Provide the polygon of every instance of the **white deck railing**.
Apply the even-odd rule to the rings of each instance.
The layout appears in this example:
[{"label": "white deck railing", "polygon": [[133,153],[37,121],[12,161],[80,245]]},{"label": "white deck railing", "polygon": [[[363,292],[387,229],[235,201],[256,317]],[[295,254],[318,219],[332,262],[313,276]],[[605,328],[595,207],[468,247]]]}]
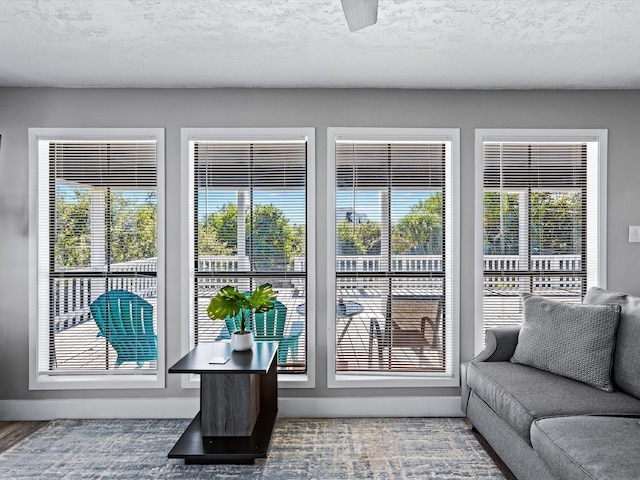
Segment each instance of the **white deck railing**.
[{"label": "white deck railing", "polygon": [[132,273],[132,277],[112,277],[107,279],[97,278],[61,278],[55,280],[51,299],[54,316],[54,332],[56,333],[85,322],[90,319],[90,303],[105,291],[105,281],[108,281],[110,289],[121,289],[128,290],[146,299],[157,297],[157,280],[155,276],[134,276],[135,273],[153,272],[157,271],[157,257],[152,257],[133,261],[111,264],[111,271],[118,273]]},{"label": "white deck railing", "polygon": [[[538,271],[581,271],[581,255],[533,255],[531,258],[532,263],[531,270]],[[486,255],[484,261],[484,270],[495,271],[527,270],[527,257],[516,255]]]},{"label": "white deck railing", "polygon": [[[442,256],[438,255],[393,255],[391,258],[391,271],[398,272],[433,272],[442,270]],[[380,255],[341,255],[336,257],[336,272],[359,272],[363,273],[381,271],[386,270],[387,258]]]},{"label": "white deck railing", "polygon": [[[92,291],[91,282],[97,280],[66,278],[58,280],[52,299],[54,311],[54,330],[57,332],[81,323],[89,319],[89,305],[97,296],[95,291],[104,291],[104,287]],[[567,277],[537,277],[535,285],[547,288],[572,289],[579,287],[579,281],[570,274],[581,269],[581,255],[532,255],[532,271],[567,271]],[[490,289],[518,288],[523,279],[516,276],[509,276],[507,272],[527,269],[526,257],[515,255],[485,256],[484,265],[485,271],[496,271],[496,277],[485,277],[485,288]],[[336,272],[358,272],[364,274],[358,279],[341,279],[341,287],[355,287],[374,281],[366,278],[366,273],[385,270],[386,258],[380,255],[341,255],[336,258]],[[437,272],[443,270],[442,257],[438,255],[393,255],[391,259],[391,270],[395,272]],[[249,265],[249,258],[245,256],[199,256],[199,271],[232,272],[246,270]],[[157,297],[157,280],[154,276],[145,277],[144,275],[109,279],[111,288],[120,288],[129,290],[145,298]],[[129,262],[116,263],[111,266],[111,271],[120,273],[127,272],[136,273],[155,272],[157,268],[157,258],[153,257]],[[306,267],[306,257],[296,257],[293,262],[293,271],[304,271]],[[212,280],[211,286],[214,290],[219,285],[230,283],[233,279],[231,275],[229,278],[219,278]],[[304,279],[292,279],[293,286],[300,289],[304,284]],[[411,287],[412,280],[406,278],[407,288]]]},{"label": "white deck railing", "polygon": [[[533,282],[533,288],[537,290],[542,289],[574,290],[581,288],[581,280],[574,276],[574,272],[580,272],[582,267],[581,255],[533,255],[531,259],[531,270],[538,273]],[[496,272],[496,276],[484,276],[484,289],[507,291],[505,290],[526,291],[528,287],[529,278],[514,275],[510,276],[508,272],[517,271],[528,271],[527,256],[510,255],[486,255],[484,261],[484,271]],[[543,276],[544,271],[567,272],[567,276]]]}]

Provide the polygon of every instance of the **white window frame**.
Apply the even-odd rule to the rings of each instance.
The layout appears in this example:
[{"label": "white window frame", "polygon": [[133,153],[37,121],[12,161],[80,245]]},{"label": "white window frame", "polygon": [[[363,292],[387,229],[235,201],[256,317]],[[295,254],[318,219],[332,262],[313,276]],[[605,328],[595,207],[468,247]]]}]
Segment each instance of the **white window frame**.
[{"label": "white window frame", "polygon": [[335,199],[336,195],[336,139],[351,139],[375,141],[444,141],[450,144],[450,153],[446,159],[445,174],[445,181],[447,192],[447,201],[445,205],[445,218],[451,219],[445,226],[446,249],[445,254],[446,289],[448,293],[445,302],[447,317],[446,329],[447,349],[451,349],[450,362],[444,373],[407,373],[393,372],[389,374],[369,373],[356,374],[336,373],[336,354],[334,309],[327,309],[327,388],[349,388],[440,387],[460,385],[459,368],[459,345],[460,341],[459,320],[459,269],[460,247],[459,237],[460,225],[460,155],[459,151],[460,131],[454,128],[428,128],[328,127],[327,132],[327,254],[328,262],[326,284],[327,305],[336,305],[335,259],[336,229],[335,223],[336,213]]},{"label": "white window frame", "polygon": [[587,224],[587,287],[594,286],[606,287],[607,190],[607,151],[608,129],[475,129],[475,192],[475,313],[474,344],[476,356],[484,347],[483,301],[484,257],[483,242],[484,226],[483,222],[484,210],[484,142],[528,142],[532,143],[551,142],[589,142],[587,160],[587,190],[596,192],[595,198],[588,194],[587,203],[588,211],[595,211],[593,222]]},{"label": "white window frame", "polygon": [[[29,309],[29,390],[116,389],[144,389],[165,387],[165,312],[164,308],[165,268],[164,256],[165,248],[164,133],[164,128],[29,128],[29,232],[29,290],[30,294]],[[44,141],[69,140],[97,141],[138,140],[153,140],[157,141],[157,217],[158,221],[157,294],[159,300],[156,308],[158,348],[157,369],[155,373],[136,374],[135,370],[118,372],[112,375],[86,374],[43,373],[39,371],[39,362],[42,355],[49,355],[47,349],[49,321],[48,302],[40,301],[41,288],[48,284],[48,259],[38,258],[38,246],[43,228],[48,242],[48,213],[41,207],[39,199],[39,189],[48,187],[49,174],[48,165],[43,165],[39,158],[39,142]]]},{"label": "white window frame", "polygon": [[[181,128],[182,186],[182,226],[181,231],[182,253],[182,280],[181,303],[183,312],[181,330],[182,334],[181,347],[183,356],[190,351],[194,342],[191,323],[194,313],[193,296],[194,286],[194,253],[192,247],[194,240],[194,227],[192,215],[188,213],[193,211],[192,187],[194,179],[194,166],[191,160],[192,155],[191,141],[274,141],[307,139],[307,247],[307,281],[306,302],[307,370],[306,374],[296,374],[278,373],[278,384],[280,388],[315,388],[316,369],[315,358],[316,354],[315,315],[316,275],[315,248],[315,127],[290,127],[286,128]],[[183,375],[182,388],[200,388],[200,375]]]}]

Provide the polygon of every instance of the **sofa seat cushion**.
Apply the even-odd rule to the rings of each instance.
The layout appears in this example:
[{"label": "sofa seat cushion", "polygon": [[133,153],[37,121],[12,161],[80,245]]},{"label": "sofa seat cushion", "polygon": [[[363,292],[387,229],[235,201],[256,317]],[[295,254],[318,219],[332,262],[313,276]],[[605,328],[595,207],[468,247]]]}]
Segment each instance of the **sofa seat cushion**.
[{"label": "sofa seat cushion", "polygon": [[640,472],[640,425],[637,418],[628,418],[597,416],[570,416],[539,419],[534,422],[531,429],[531,443],[541,459],[545,462],[553,474],[560,480],[598,479],[603,480],[608,479],[615,480],[638,479]]},{"label": "sofa seat cushion", "polygon": [[481,398],[522,437],[530,443],[530,426],[538,418],[559,415],[604,414],[620,415],[629,414],[640,414],[640,401],[631,396],[619,391],[607,392],[591,387],[586,384],[528,366],[506,362],[470,362],[467,372],[467,384]]}]

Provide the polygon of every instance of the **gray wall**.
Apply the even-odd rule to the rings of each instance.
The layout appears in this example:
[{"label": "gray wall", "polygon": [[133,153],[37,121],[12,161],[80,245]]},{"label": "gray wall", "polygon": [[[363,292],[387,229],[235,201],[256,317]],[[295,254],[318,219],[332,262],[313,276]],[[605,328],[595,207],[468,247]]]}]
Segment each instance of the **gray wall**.
[{"label": "gray wall", "polygon": [[[148,391],[28,391],[28,127],[164,127],[166,131],[167,252],[175,252],[167,256],[167,364],[171,366],[180,356],[180,244],[179,229],[171,227],[180,225],[180,127],[279,127],[300,126],[316,128],[318,239],[325,239],[326,197],[326,128],[330,126],[413,127],[456,127],[461,129],[461,347],[463,361],[473,356],[474,234],[474,128],[605,128],[609,130],[608,181],[608,288],[640,295],[640,244],[627,244],[627,225],[640,225],[640,164],[638,157],[640,142],[640,91],[467,91],[276,89],[161,89],[0,89],[0,361],[0,399],[17,399],[197,396],[197,390],[181,391],[179,375],[167,376],[167,389]],[[326,319],[318,318],[317,388],[313,389],[291,390],[280,393],[287,396],[380,396],[382,392],[368,389],[326,389]],[[457,388],[389,389],[388,395],[418,395],[448,396],[460,394]],[[317,261],[319,279],[327,275],[324,241],[318,241]],[[319,290],[318,305],[327,300]]]}]

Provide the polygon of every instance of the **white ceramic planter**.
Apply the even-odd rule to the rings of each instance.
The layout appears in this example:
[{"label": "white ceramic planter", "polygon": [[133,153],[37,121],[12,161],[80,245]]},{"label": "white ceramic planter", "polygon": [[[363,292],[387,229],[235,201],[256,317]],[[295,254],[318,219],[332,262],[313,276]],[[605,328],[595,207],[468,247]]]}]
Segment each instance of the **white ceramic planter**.
[{"label": "white ceramic planter", "polygon": [[235,351],[245,351],[251,349],[254,343],[253,338],[252,332],[246,332],[242,334],[238,332],[234,332],[231,336],[231,348]]}]

